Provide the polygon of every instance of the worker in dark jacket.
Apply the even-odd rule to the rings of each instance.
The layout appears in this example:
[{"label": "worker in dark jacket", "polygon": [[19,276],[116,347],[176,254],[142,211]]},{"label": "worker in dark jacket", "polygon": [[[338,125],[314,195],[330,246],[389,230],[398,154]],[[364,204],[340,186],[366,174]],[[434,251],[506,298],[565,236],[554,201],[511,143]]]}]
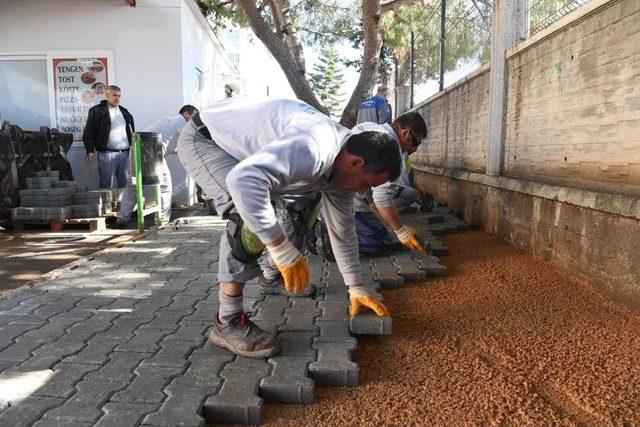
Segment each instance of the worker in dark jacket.
[{"label": "worker in dark jacket", "polygon": [[130,170],[129,152],[132,139],[132,134],[135,130],[133,118],[129,111],[120,105],[121,89],[117,86],[110,85],[106,93],[106,99],[89,110],[83,136],[83,141],[86,151],[86,159],[88,163],[94,160],[96,150],[98,154],[98,168],[100,180],[100,188],[121,188],[126,186],[130,177]]}]

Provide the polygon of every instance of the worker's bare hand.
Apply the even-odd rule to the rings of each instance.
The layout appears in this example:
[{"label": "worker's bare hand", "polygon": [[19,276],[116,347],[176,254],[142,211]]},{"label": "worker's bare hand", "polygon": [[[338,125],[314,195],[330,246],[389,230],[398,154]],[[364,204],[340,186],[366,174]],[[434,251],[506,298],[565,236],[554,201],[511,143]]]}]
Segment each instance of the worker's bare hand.
[{"label": "worker's bare hand", "polygon": [[86,154],[86,162],[89,163],[93,161],[95,157],[95,152],[89,152],[87,153]]}]

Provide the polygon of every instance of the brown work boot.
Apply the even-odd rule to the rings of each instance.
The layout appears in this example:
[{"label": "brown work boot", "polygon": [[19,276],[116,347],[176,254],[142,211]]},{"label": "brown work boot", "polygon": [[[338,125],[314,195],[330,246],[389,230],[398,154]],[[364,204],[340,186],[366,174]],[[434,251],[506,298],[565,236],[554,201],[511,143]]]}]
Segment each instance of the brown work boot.
[{"label": "brown work boot", "polygon": [[220,322],[217,314],[215,315],[214,324],[209,337],[212,343],[228,349],[234,353],[243,356],[251,358],[267,358],[279,353],[281,349],[281,345],[277,337],[261,329],[250,320],[248,313],[242,313],[233,318],[225,325]]}]

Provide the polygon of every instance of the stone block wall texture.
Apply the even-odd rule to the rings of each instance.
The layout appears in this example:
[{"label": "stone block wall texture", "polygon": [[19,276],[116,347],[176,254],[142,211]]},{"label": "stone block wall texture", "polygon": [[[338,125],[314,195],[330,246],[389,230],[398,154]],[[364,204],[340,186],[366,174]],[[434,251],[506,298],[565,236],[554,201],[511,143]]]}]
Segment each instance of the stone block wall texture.
[{"label": "stone block wall texture", "polygon": [[511,243],[531,252],[536,256],[577,277],[587,280],[602,292],[640,313],[640,240],[638,236],[640,221],[577,206],[476,183],[433,174],[419,173],[415,178],[420,188],[434,195],[436,199],[446,202],[451,209],[465,214],[476,223],[481,223],[484,230],[502,237]]},{"label": "stone block wall texture", "polygon": [[[640,0],[613,0],[522,50],[515,49],[507,61],[507,103],[505,122],[504,175],[509,178],[576,189],[640,197]],[[489,86],[489,70],[483,70],[417,108],[426,117],[430,132],[428,140],[413,157],[418,186],[485,229],[575,275],[589,280],[611,296],[640,312],[640,221],[633,219],[477,183],[419,171],[421,165],[485,173]]]},{"label": "stone block wall texture", "polygon": [[460,168],[477,172],[484,173],[486,165],[485,151],[488,128],[489,94],[489,67],[447,90],[447,94],[427,103],[418,109],[425,119],[428,129],[427,141],[413,157],[416,163],[449,168]]},{"label": "stone block wall texture", "polygon": [[550,37],[508,58],[508,91],[504,175],[577,188],[636,196],[640,194],[640,1],[621,0],[609,4],[574,25],[566,27]]}]

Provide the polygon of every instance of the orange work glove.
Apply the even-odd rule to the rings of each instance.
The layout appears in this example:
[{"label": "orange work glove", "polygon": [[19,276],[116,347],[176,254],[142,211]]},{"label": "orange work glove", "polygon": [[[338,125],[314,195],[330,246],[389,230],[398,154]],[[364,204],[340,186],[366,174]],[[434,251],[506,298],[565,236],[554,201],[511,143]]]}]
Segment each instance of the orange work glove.
[{"label": "orange work glove", "polygon": [[364,307],[368,308],[375,312],[379,317],[386,317],[390,316],[389,312],[385,305],[374,296],[370,295],[367,289],[361,285],[349,285],[350,305],[350,316],[356,316],[360,311]]},{"label": "orange work glove", "polygon": [[415,229],[409,226],[403,225],[400,229],[394,230],[400,242],[405,246],[410,249],[418,251],[425,251],[423,246],[418,239]]},{"label": "orange work glove", "polygon": [[310,276],[308,265],[306,260],[300,252],[289,240],[285,238],[282,243],[275,247],[269,247],[269,251],[278,269],[281,273],[283,278],[285,288],[288,292],[292,292],[299,294],[303,292],[309,286]]}]

